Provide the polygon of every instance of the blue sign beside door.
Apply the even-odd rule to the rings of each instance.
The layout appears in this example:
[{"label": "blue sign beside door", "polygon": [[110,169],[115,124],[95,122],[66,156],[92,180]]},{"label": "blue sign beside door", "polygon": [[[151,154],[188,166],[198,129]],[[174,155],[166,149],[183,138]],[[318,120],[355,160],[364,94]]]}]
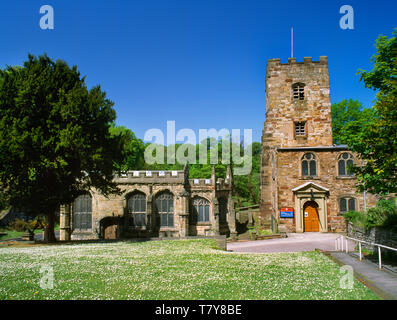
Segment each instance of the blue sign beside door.
[{"label": "blue sign beside door", "polygon": [[294,218],[294,209],[292,208],[281,208],[280,211],[280,218]]}]

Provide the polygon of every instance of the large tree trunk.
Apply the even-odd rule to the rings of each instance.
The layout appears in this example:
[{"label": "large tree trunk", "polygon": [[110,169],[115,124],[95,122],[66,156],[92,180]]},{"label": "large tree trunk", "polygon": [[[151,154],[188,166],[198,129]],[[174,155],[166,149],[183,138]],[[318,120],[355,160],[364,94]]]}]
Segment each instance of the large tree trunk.
[{"label": "large tree trunk", "polygon": [[56,242],[55,231],[54,233],[55,219],[55,212],[50,212],[46,213],[46,225],[44,235],[44,239],[42,239],[46,242]]}]

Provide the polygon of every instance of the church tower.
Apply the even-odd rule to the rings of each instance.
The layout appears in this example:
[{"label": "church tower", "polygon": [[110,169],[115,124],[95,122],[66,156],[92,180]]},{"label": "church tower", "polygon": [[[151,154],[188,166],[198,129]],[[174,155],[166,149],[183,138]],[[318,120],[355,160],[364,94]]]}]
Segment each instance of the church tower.
[{"label": "church tower", "polygon": [[305,57],[303,62],[297,62],[295,58],[289,58],[287,63],[281,63],[279,59],[270,59],[267,64],[266,77],[266,118],[262,135],[261,193],[261,212],[263,217],[268,217],[272,214],[276,216],[278,209],[276,204],[278,191],[277,176],[277,153],[280,148],[297,148],[303,150],[310,147],[332,147],[333,143],[332,138],[331,111],[328,59],[326,56],[320,56],[319,61],[312,61],[312,57]]}]

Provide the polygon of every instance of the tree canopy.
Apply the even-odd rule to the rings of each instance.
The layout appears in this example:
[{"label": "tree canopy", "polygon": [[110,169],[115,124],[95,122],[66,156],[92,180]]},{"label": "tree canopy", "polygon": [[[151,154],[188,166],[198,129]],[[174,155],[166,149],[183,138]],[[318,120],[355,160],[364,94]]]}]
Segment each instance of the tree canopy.
[{"label": "tree canopy", "polygon": [[363,81],[366,87],[377,91],[376,100],[373,109],[374,115],[371,120],[363,122],[351,121],[345,127],[346,132],[356,132],[351,135],[346,135],[346,142],[364,161],[364,165],[353,168],[358,178],[358,189],[361,191],[365,190],[377,194],[397,193],[397,187],[397,79],[397,27],[392,34],[391,38],[384,36],[379,36],[376,42],[377,53],[370,59],[374,64],[372,71],[359,70],[360,80]]},{"label": "tree canopy", "polygon": [[83,191],[94,187],[106,195],[118,191],[117,186],[112,182],[115,163],[121,163],[123,159],[122,148],[123,140],[120,135],[111,135],[110,126],[117,116],[113,107],[114,103],[108,99],[99,85],[88,89],[76,66],[70,68],[65,61],[59,60],[55,62],[45,55],[37,57],[30,55],[22,67],[8,67],[0,73],[0,191],[6,199],[7,203],[33,215],[46,214],[47,220],[46,236],[49,241],[55,241],[53,226],[54,215],[60,205],[70,203]]}]

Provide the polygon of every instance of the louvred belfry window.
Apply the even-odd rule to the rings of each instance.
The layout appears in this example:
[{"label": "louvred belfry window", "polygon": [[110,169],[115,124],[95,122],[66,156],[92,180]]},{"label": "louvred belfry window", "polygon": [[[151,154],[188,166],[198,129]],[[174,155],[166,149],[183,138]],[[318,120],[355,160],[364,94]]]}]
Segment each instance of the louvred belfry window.
[{"label": "louvred belfry window", "polygon": [[305,98],[305,88],[304,90],[305,85],[302,83],[297,83],[292,86],[293,92],[293,96],[294,100],[304,100]]}]

